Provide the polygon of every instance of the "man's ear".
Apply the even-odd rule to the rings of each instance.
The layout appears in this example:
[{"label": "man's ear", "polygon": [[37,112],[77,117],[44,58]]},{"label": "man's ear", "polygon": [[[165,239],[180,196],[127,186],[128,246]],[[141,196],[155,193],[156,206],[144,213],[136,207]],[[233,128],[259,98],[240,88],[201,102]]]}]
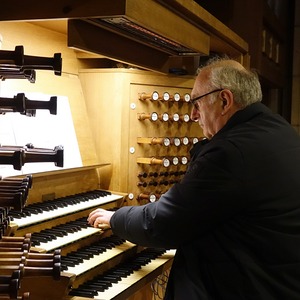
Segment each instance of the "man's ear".
[{"label": "man's ear", "polygon": [[220,92],[220,95],[222,103],[222,110],[223,108],[222,115],[223,115],[227,114],[234,106],[235,101],[234,103],[233,93],[229,90],[227,89],[225,89]]}]

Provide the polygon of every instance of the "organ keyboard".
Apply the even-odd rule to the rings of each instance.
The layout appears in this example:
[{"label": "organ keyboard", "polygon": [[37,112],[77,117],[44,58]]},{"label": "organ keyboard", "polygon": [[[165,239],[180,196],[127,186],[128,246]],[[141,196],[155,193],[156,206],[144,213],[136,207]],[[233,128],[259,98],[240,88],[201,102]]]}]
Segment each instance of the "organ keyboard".
[{"label": "organ keyboard", "polygon": [[[20,238],[30,234],[31,246],[29,252],[32,257],[35,252],[49,254],[59,251],[61,260],[60,280],[43,276],[32,278],[28,277],[23,279],[21,284],[20,293],[30,292],[30,300],[53,300],[106,299],[134,299],[136,293],[143,293],[142,299],[152,299],[150,285],[151,281],[165,270],[169,268],[172,262],[173,251],[163,252],[159,251],[154,255],[154,250],[148,250],[152,258],[142,265],[135,264],[135,270],[130,270],[133,266],[128,262],[139,261],[145,256],[147,249],[113,235],[110,229],[99,229],[88,226],[87,221],[88,214],[97,207],[108,209],[117,209],[124,204],[124,194],[99,189],[99,184],[96,170],[100,166],[78,168],[60,173],[56,171],[48,172],[43,176],[33,176],[32,186],[26,206],[21,211],[11,210],[9,214],[11,218],[10,226],[10,234]],[[111,279],[108,288],[98,290],[96,295],[93,287],[89,288],[94,294],[82,292],[83,287],[87,287],[90,282],[102,276]],[[111,272],[124,273],[125,265],[128,269],[126,277],[119,277],[117,283],[115,278],[111,276]],[[51,190],[49,193],[49,182],[51,182]]]},{"label": "organ keyboard", "polygon": [[28,226],[35,223],[41,222],[76,212],[86,209],[90,208],[94,208],[102,205],[108,203],[118,200],[123,196],[111,194],[110,192],[98,190],[94,190],[96,191],[86,193],[78,194],[67,197],[45,202],[41,204],[33,204],[28,206],[23,209],[22,213],[16,212],[17,211],[12,212],[12,216],[14,217],[14,221],[18,227]]},{"label": "organ keyboard", "polygon": [[120,255],[122,255],[127,251],[136,250],[136,245],[124,240],[114,236],[110,236],[105,238],[90,245],[81,248],[74,252],[70,252],[65,256],[62,257],[62,270],[71,273],[73,273],[77,276],[79,276],[90,270],[103,264],[115,258]]},{"label": "organ keyboard", "polygon": [[143,286],[143,280],[147,275],[149,280],[153,280],[164,271],[170,268],[170,262],[176,252],[174,250],[154,249],[146,249],[142,251],[135,257],[127,262],[121,264],[108,271],[102,275],[96,277],[80,286],[76,289],[73,289],[69,294],[79,296],[82,298],[73,298],[73,300],[78,299],[87,299],[85,297],[102,300],[111,300],[109,299],[120,300],[127,299],[131,294],[134,286]]},{"label": "organ keyboard", "polygon": [[51,251],[82,239],[95,234],[102,232],[102,230],[88,226],[87,222],[85,217],[80,219],[73,221],[68,222],[64,224],[58,225],[49,229],[46,229],[36,233],[33,233],[31,238],[32,244],[37,251],[38,248],[40,252],[46,252]]}]

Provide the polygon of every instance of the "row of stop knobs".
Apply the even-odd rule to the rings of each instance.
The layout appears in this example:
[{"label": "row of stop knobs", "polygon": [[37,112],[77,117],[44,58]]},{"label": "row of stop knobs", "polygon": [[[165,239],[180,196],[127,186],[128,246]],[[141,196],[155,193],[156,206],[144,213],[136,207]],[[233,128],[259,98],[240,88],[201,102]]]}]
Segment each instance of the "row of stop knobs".
[{"label": "row of stop knobs", "polygon": [[180,147],[178,146],[182,145],[186,146],[190,144],[194,144],[198,142],[200,138],[196,137],[190,137],[184,136],[186,137],[138,137],[137,139],[137,143],[140,144],[158,145],[162,145],[167,147],[173,145],[177,147]]},{"label": "row of stop knobs", "polygon": [[138,113],[137,118],[138,116],[138,120],[144,121],[145,120],[149,120],[153,122],[159,121],[166,122],[170,121],[173,122],[183,122],[187,123],[192,121],[191,120],[189,114],[182,114],[176,113],[172,114],[172,115],[166,112],[160,114],[156,112],[148,113],[143,113],[145,112],[141,113]]},{"label": "row of stop knobs", "polygon": [[182,95],[181,94],[177,92],[172,95],[168,92],[165,92],[161,94],[159,92],[155,91],[154,92],[150,94],[146,93],[142,92],[144,93],[139,94],[139,100],[148,101],[146,100],[155,101],[165,101],[186,102],[190,102],[190,94],[188,93],[186,93]]}]

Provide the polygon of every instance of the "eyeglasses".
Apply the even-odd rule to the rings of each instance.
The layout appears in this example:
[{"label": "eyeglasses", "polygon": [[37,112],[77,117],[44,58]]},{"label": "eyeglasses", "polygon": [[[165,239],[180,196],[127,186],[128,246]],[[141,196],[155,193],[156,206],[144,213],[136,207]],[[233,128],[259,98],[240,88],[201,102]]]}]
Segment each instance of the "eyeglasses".
[{"label": "eyeglasses", "polygon": [[201,95],[190,100],[190,102],[191,102],[194,107],[195,105],[195,103],[202,98],[210,94],[224,90],[222,89],[217,89],[212,91],[211,91],[203,95]]}]

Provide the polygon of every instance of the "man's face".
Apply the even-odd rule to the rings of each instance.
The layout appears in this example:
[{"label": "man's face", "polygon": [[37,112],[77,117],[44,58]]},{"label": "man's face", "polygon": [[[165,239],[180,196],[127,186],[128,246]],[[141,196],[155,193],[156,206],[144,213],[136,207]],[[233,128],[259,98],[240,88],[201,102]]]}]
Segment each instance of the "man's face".
[{"label": "man's face", "polygon": [[203,131],[204,136],[210,139],[224,126],[224,121],[222,117],[223,103],[220,97],[220,91],[218,90],[208,89],[206,74],[203,71],[197,78],[195,82],[194,87],[191,94],[193,99],[199,96],[204,95],[207,93],[212,92],[211,94],[205,96],[200,99],[195,101],[191,113],[191,119],[196,122],[198,122]]}]

